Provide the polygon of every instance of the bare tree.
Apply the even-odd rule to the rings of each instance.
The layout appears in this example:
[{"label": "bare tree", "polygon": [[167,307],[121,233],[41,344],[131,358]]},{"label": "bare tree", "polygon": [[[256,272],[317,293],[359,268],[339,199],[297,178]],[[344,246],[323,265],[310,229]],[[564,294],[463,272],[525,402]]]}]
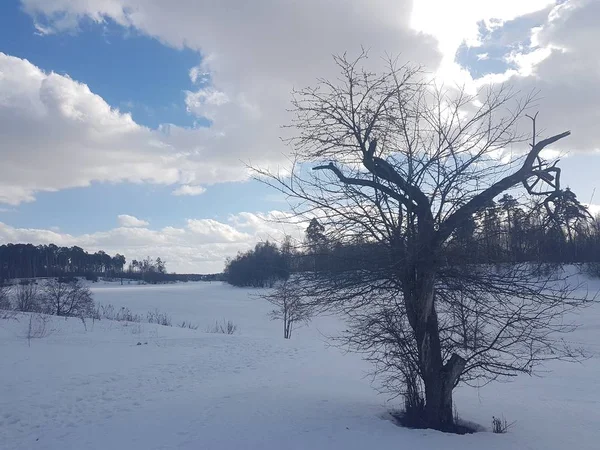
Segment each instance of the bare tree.
[{"label": "bare tree", "polygon": [[[470,222],[496,198],[512,188],[536,199],[536,204],[552,213],[560,193],[560,168],[544,159],[541,150],[570,134],[565,132],[540,140],[535,129],[537,116],[526,118],[535,101],[535,95],[522,97],[505,86],[486,88],[470,96],[465,90],[440,88],[426,78],[419,68],[400,66],[393,59],[380,75],[364,69],[365,54],[356,59],[334,58],[342,74],[335,82],[320,80],[317,86],[294,92],[293,105],[297,135],[291,142],[297,159],[291,176],[257,170],[259,179],[287,194],[297,215],[306,219],[315,218],[328,230],[328,238],[342,244],[359,240],[369,243],[371,251],[361,253],[349,264],[301,275],[297,289],[315,300],[315,306],[345,312],[352,323],[345,341],[375,363],[376,373],[383,376],[383,385],[397,394],[416,391],[422,395],[424,425],[441,430],[453,429],[452,390],[461,382],[480,382],[531,371],[542,361],[553,359],[576,360],[580,355],[555,336],[572,329],[570,322],[561,320],[564,313],[583,304],[585,298],[577,298],[567,276],[543,271],[534,262],[497,268],[449,260],[446,248],[462,225]],[[533,122],[533,136],[520,131],[522,119]],[[418,374],[416,386],[407,386],[414,374]]]},{"label": "bare tree", "polygon": [[30,282],[22,282],[15,288],[15,310],[25,312],[34,312],[39,311],[40,305],[40,297],[37,284]]},{"label": "bare tree", "polygon": [[43,299],[44,312],[54,315],[62,316],[85,317],[90,317],[93,312],[94,304],[91,292],[89,288],[81,284],[78,280],[69,282],[64,282],[59,279],[52,279],[44,286]]},{"label": "bare tree", "polygon": [[293,282],[288,280],[279,283],[271,290],[267,293],[259,295],[261,298],[266,300],[276,307],[270,314],[271,320],[281,320],[283,324],[283,334],[285,339],[290,339],[293,331],[294,327],[300,323],[305,323],[309,321],[311,316],[310,306],[304,302],[302,296]]}]

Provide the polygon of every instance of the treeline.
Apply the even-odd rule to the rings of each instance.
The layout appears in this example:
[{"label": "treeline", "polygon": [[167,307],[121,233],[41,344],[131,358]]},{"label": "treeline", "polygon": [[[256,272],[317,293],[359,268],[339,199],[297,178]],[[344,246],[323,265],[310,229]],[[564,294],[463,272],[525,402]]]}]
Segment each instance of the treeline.
[{"label": "treeline", "polygon": [[[489,264],[527,262],[537,262],[561,264],[586,263],[600,263],[600,217],[593,218],[585,206],[580,203],[573,192],[567,188],[551,205],[522,204],[509,193],[489,205],[482,213],[470,218],[460,226],[447,242],[440,257],[449,265],[462,264]],[[224,276],[229,283],[236,286],[268,287],[273,285],[275,281],[288,278],[292,273],[357,270],[367,267],[372,270],[380,265],[383,269],[392,260],[401,265],[406,249],[397,244],[394,256],[389,254],[390,245],[377,243],[375,239],[361,236],[343,242],[328,235],[327,230],[314,218],[306,229],[304,240],[300,245],[294,247],[288,237],[280,247],[269,242],[259,244],[252,250],[242,253],[227,261]]]},{"label": "treeline", "polygon": [[281,249],[275,244],[267,241],[267,242],[258,243],[255,248],[239,254],[234,258],[227,260],[224,272],[224,277],[227,282],[235,286],[268,287],[272,287],[277,280],[288,278],[290,273],[292,255],[290,251],[291,248],[284,243]]},{"label": "treeline", "polygon": [[103,251],[89,253],[78,246],[68,247],[60,247],[53,244],[46,245],[18,244],[9,244],[0,245],[0,285],[10,279],[29,279],[43,277],[64,277],[72,279],[74,277],[84,277],[92,281],[97,281],[100,276],[106,279],[124,279],[137,280],[149,283],[166,283],[180,281],[205,281],[222,280],[222,274],[182,274],[168,273],[165,260],[159,257],[155,259],[150,257],[140,260],[132,260],[127,264],[126,257],[119,254],[112,256]]},{"label": "treeline", "polygon": [[447,257],[450,262],[461,261],[472,263],[493,263],[533,261],[551,263],[583,263],[600,261],[600,218],[591,216],[586,207],[579,202],[574,193],[567,188],[556,200],[553,205],[524,205],[507,193],[496,202],[492,202],[482,213],[464,223],[454,234],[446,247]]},{"label": "treeline", "polygon": [[60,247],[53,244],[48,245],[14,244],[0,245],[0,281],[9,279],[20,278],[53,277],[66,276],[83,276],[87,274],[106,275],[115,275],[123,272],[126,261],[125,256],[118,254],[112,256],[102,251],[94,253],[89,253],[77,246],[69,247]]}]

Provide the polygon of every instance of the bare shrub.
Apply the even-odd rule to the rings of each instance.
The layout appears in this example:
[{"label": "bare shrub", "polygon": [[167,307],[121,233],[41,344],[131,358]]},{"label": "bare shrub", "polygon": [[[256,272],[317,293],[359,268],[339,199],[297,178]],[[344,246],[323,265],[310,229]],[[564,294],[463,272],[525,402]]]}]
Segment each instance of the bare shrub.
[{"label": "bare shrub", "polygon": [[424,428],[426,424],[425,415],[425,400],[417,378],[417,374],[413,372],[405,375],[406,391],[404,394],[404,418],[407,426],[415,428]]},{"label": "bare shrub", "polygon": [[492,429],[493,433],[499,434],[503,434],[507,432],[509,428],[513,426],[515,422],[508,423],[507,420],[503,417],[501,418],[493,416],[492,421]]},{"label": "bare shrub", "polygon": [[196,330],[199,328],[199,325],[195,324],[190,323],[192,322],[186,321],[184,321],[179,324],[180,329],[181,328],[185,328],[189,329]]},{"label": "bare shrub", "polygon": [[11,310],[11,302],[10,298],[12,291],[11,286],[8,286],[0,285],[0,310],[4,310],[6,311]]},{"label": "bare shrub", "polygon": [[50,318],[44,314],[36,313],[31,313],[29,316],[28,329],[27,327],[26,337],[28,341],[28,345],[31,346],[31,339],[40,339],[45,337],[49,335],[48,323]]},{"label": "bare shrub", "polygon": [[18,316],[17,312],[13,311],[5,310],[0,310],[0,319],[3,320],[13,320],[13,319],[18,321],[17,314]]},{"label": "bare shrub", "polygon": [[116,309],[111,303],[106,305],[99,305],[96,309],[96,316],[100,318],[100,319],[104,319],[122,322],[135,322],[137,323],[142,322],[142,315],[133,313],[129,308],[123,307]]},{"label": "bare shrub", "polygon": [[16,286],[15,293],[15,310],[23,312],[38,312],[40,309],[40,299],[39,290],[37,284],[31,283],[20,283]]},{"label": "bare shrub", "polygon": [[136,322],[142,322],[142,315],[133,313],[130,309],[125,307],[121,307],[119,311],[118,310],[116,314],[114,320],[121,321]]},{"label": "bare shrub", "polygon": [[51,279],[44,287],[42,298],[43,309],[46,313],[59,316],[80,317],[91,317],[94,312],[94,304],[91,291],[88,287],[84,286],[76,279],[74,281],[70,280],[66,282],[60,279]]},{"label": "bare shrub", "polygon": [[131,334],[136,335],[140,335],[142,332],[143,331],[142,326],[141,324],[136,322],[137,323],[133,323],[130,329]]},{"label": "bare shrub", "polygon": [[229,320],[220,322],[216,321],[214,325],[207,328],[207,332],[209,333],[226,334],[231,335],[235,334],[238,329],[237,325],[233,322]]},{"label": "bare shrub", "polygon": [[[172,326],[172,319],[168,314],[157,309],[147,312],[145,321],[142,315],[134,313],[128,307],[122,307],[118,309],[113,304],[107,304],[105,305],[100,305],[95,309],[95,314],[98,318],[103,319],[121,322],[128,322],[137,323],[146,322],[152,324],[157,324],[165,326]],[[198,329],[198,326],[184,320],[178,327],[193,329]]]},{"label": "bare shrub", "polygon": [[277,284],[275,288],[268,293],[258,296],[266,300],[276,307],[269,315],[272,320],[281,320],[283,323],[283,334],[285,339],[290,339],[294,328],[299,323],[307,323],[311,317],[311,311],[308,304],[303,302],[303,298],[296,286],[291,282],[287,280]]},{"label": "bare shrub", "polygon": [[600,278],[600,263],[596,262],[591,262],[584,265],[584,273],[586,273],[589,277],[594,278]]},{"label": "bare shrub", "polygon": [[147,314],[147,322],[152,324],[153,323],[165,326],[172,326],[172,322],[171,318],[167,313],[161,312],[157,309],[153,311],[149,311]]}]

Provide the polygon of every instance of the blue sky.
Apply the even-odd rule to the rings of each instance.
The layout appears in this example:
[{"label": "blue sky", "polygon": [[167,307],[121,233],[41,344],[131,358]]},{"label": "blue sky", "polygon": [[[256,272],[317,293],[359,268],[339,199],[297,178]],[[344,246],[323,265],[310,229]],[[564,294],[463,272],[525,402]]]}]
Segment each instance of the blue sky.
[{"label": "blue sky", "polygon": [[[99,95],[110,105],[124,112],[129,112],[137,123],[156,130],[161,124],[173,124],[183,127],[206,126],[207,122],[186,111],[185,91],[194,88],[194,83],[190,80],[189,71],[202,62],[200,53],[186,47],[176,48],[161,43],[132,29],[126,29],[107,19],[102,25],[89,20],[83,20],[76,31],[46,35],[42,35],[37,31],[32,17],[25,13],[19,0],[7,0],[0,5],[0,51],[29,61],[43,70],[66,75],[89,86],[90,90]],[[200,196],[174,198],[171,194],[172,188],[166,186],[124,183],[115,184],[94,182],[91,186],[36,194],[36,202],[24,203],[16,207],[3,206],[10,211],[0,212],[0,220],[4,220],[16,227],[34,228],[55,227],[69,234],[88,233],[117,226],[117,215],[125,213],[148,220],[157,228],[183,225],[185,218],[199,216],[225,221],[229,215],[247,209],[258,210],[279,208],[281,202],[271,201],[273,192],[260,183],[249,181],[240,186],[236,183],[216,184]]]},{"label": "blue sky", "polygon": [[0,41],[4,52],[14,56],[25,58],[43,70],[65,74],[88,85],[93,92],[103,97],[110,105],[131,113],[136,122],[154,128],[163,123],[171,123],[183,126],[192,126],[195,118],[187,113],[184,101],[184,90],[193,88],[193,84],[188,75],[189,70],[201,62],[200,54],[187,48],[177,49],[164,45],[131,29],[125,29],[109,19],[100,25],[88,19],[81,22],[77,31],[42,36],[37,32],[32,18],[24,12],[18,0],[5,0],[0,7]]},{"label": "blue sky", "polygon": [[442,81],[475,88],[487,82],[507,82],[523,92],[540,89],[542,126],[550,133],[569,128],[574,132],[567,145],[556,149],[563,157],[563,184],[571,186],[583,202],[589,201],[597,186],[598,142],[597,128],[600,75],[589,63],[600,10],[593,0],[544,0],[493,2],[461,0],[453,7],[441,0],[382,0],[371,4],[358,0],[325,2],[307,0],[308,4],[273,4],[262,0],[250,6],[244,1],[206,2],[182,0],[172,5],[156,0],[57,0],[6,0],[0,3],[0,157],[0,242],[18,241],[49,242],[124,253],[132,259],[152,254],[171,261],[170,270],[206,272],[220,270],[224,259],[266,237],[277,238],[283,232],[281,226],[261,221],[286,211],[285,199],[262,184],[249,180],[246,163],[276,168],[286,164],[288,148],[281,144],[291,88],[311,84],[316,77],[331,75],[330,55],[366,46],[373,52],[399,54],[432,70]]}]

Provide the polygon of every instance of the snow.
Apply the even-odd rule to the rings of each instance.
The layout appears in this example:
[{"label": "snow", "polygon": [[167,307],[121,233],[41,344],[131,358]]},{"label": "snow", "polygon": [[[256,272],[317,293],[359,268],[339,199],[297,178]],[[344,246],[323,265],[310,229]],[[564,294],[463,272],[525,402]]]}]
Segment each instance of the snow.
[{"label": "snow", "polygon": [[[268,320],[269,305],[245,291],[215,282],[152,286],[92,284],[96,302],[127,307],[140,315],[156,308],[172,315],[174,325],[184,320],[199,325],[198,331],[157,325],[88,320],[85,326],[79,319],[47,318],[45,337],[27,340],[29,317],[26,313],[0,322],[0,449],[7,449],[186,449],[287,449],[461,449],[597,449],[600,434],[600,304],[584,310],[579,318],[583,326],[568,338],[587,347],[593,357],[580,364],[552,363],[543,377],[520,376],[510,383],[496,383],[480,389],[458,388],[455,398],[461,418],[490,427],[492,416],[504,416],[509,422],[517,421],[507,434],[497,435],[488,431],[464,436],[450,435],[431,430],[402,429],[390,421],[387,411],[400,405],[375,391],[368,376],[369,365],[358,356],[330,346],[326,336],[334,334],[344,326],[336,317],[319,317],[307,327],[296,330],[291,341],[283,340],[281,323]],[[211,334],[204,332],[215,320],[232,320],[240,327],[236,335]]]}]

